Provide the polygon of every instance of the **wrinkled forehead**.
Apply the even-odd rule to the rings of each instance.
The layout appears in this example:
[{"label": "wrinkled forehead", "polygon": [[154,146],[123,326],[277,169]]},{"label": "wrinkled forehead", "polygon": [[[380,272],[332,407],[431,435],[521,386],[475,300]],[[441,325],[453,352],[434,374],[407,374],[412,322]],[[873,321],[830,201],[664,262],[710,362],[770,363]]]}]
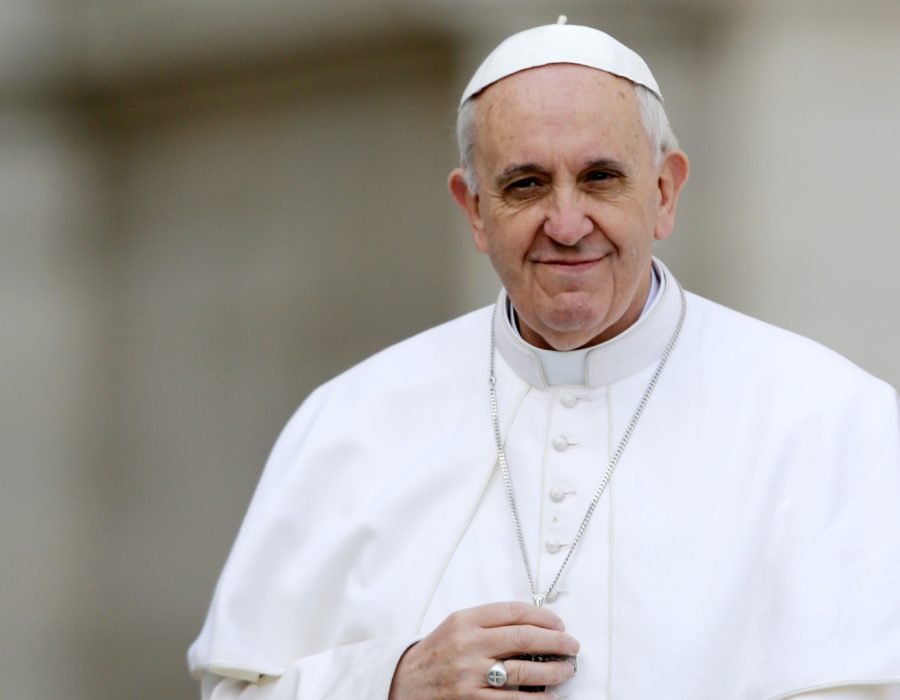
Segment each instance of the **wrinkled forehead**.
[{"label": "wrinkled forehead", "polygon": [[604,106],[614,101],[635,99],[635,83],[609,72],[572,63],[554,63],[522,70],[491,83],[471,99],[472,104],[483,105],[478,111],[483,114],[488,105],[510,100],[527,105],[548,101],[557,103],[562,108],[576,100]]},{"label": "wrinkled forehead", "polygon": [[478,68],[463,92],[460,105],[502,79],[528,69],[554,64],[575,64],[604,71],[644,86],[662,99],[658,85],[645,61],[635,52],[606,33],[589,27],[565,24],[565,17],[560,17],[559,23],[534,28],[512,35],[493,50]]},{"label": "wrinkled forehead", "polygon": [[523,70],[492,83],[467,104],[466,111],[472,121],[470,135],[480,155],[491,154],[515,160],[545,160],[550,152],[558,157],[567,152],[579,158],[589,151],[604,151],[610,153],[636,152],[647,137],[642,124],[634,83],[608,72],[573,64],[552,64]]}]

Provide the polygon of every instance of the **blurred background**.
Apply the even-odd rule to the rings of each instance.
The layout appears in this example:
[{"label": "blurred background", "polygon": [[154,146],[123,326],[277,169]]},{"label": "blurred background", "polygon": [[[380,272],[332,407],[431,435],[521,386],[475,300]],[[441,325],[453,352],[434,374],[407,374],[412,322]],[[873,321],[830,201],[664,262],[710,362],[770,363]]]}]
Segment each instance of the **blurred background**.
[{"label": "blurred background", "polygon": [[0,697],[31,700],[186,699],[199,696],[184,661],[268,451],[281,426],[313,386],[391,342],[494,300],[498,285],[445,192],[445,177],[455,162],[453,123],[458,94],[483,55],[508,33],[568,15],[570,23],[599,25],[643,54],[663,88],[671,120],[694,164],[675,235],[658,251],[691,290],[828,344],[868,370],[900,386],[900,235],[898,213],[900,146],[900,2],[653,0],[379,0],[311,3],[300,0],[3,0],[0,6],[0,366],[2,370],[0,504]]}]

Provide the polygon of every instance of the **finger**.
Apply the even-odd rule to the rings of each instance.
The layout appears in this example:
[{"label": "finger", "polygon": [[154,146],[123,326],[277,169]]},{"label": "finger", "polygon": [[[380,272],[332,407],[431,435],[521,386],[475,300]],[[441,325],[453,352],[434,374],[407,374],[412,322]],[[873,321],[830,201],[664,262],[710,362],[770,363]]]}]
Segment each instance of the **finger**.
[{"label": "finger", "polygon": [[564,632],[527,625],[516,625],[482,630],[477,641],[478,651],[490,658],[504,658],[526,653],[554,654],[564,656],[574,656],[579,652],[580,644],[574,637]]},{"label": "finger", "polygon": [[482,627],[487,628],[524,624],[564,631],[565,626],[561,618],[547,608],[541,608],[519,601],[508,601],[482,605],[462,611],[462,613]]},{"label": "finger", "polygon": [[479,692],[475,697],[479,700],[558,700],[557,694],[550,690],[534,693],[507,689],[485,689]]},{"label": "finger", "polygon": [[509,676],[506,685],[514,687],[521,686],[555,686],[564,682],[573,676],[575,672],[575,666],[568,661],[550,661],[542,662],[508,659],[503,662]]}]

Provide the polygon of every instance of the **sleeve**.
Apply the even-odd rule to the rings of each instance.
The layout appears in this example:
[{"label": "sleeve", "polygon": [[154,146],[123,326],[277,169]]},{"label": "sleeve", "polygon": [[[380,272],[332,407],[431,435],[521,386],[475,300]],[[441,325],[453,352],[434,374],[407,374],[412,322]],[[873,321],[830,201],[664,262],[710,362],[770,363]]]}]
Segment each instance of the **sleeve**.
[{"label": "sleeve", "polygon": [[900,682],[883,685],[857,685],[837,687],[792,695],[784,700],[900,700]]},{"label": "sleeve", "polygon": [[387,700],[395,668],[401,656],[415,640],[400,638],[380,638],[337,647],[296,660],[281,676],[263,676],[254,681],[235,669],[212,669],[203,671],[201,677],[202,700],[348,700]]}]

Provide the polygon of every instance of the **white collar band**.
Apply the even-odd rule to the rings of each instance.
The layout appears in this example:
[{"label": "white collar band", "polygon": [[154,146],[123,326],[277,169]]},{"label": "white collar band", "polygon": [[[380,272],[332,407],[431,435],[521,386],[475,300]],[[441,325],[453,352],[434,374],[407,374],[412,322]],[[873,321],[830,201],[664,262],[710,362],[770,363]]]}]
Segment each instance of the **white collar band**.
[{"label": "white collar band", "polygon": [[520,71],[551,64],[565,63],[582,65],[611,73],[646,87],[662,99],[660,90],[649,68],[641,56],[606,33],[590,27],[565,24],[565,17],[560,17],[559,23],[532,28],[510,36],[494,49],[478,68],[462,94],[460,105],[497,81]]},{"label": "white collar band", "polygon": [[[659,290],[655,299],[639,320],[619,335],[584,352],[575,350],[583,360],[583,379],[579,384],[592,388],[606,386],[622,380],[644,369],[660,359],[671,336],[680,315],[681,301],[677,282],[672,274],[659,260],[654,258],[653,265],[659,276]],[[507,298],[505,290],[501,290],[495,322],[497,351],[508,365],[525,381],[538,388],[544,389],[554,385],[548,380],[540,355],[533,346],[524,341],[510,322],[509,315],[505,313]]]}]

